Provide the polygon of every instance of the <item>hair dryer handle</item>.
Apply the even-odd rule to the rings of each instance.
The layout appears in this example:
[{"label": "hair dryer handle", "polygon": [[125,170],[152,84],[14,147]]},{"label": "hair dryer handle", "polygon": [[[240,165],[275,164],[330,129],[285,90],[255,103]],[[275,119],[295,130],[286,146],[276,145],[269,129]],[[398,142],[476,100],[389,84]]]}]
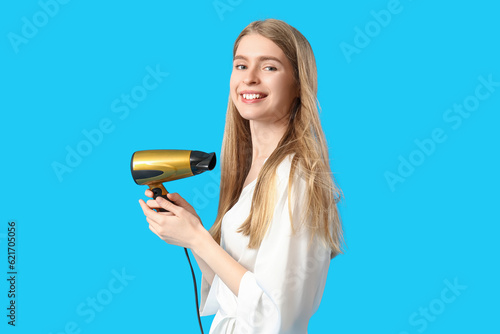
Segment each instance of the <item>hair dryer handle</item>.
[{"label": "hair dryer handle", "polygon": [[[156,199],[157,197],[161,197],[165,199],[170,202],[172,202],[168,199],[167,195],[168,193],[164,186],[160,183],[159,185],[152,185],[151,184],[150,189],[153,193],[153,199]],[[162,208],[160,208],[156,210],[158,211],[156,212],[167,212],[169,211]]]}]

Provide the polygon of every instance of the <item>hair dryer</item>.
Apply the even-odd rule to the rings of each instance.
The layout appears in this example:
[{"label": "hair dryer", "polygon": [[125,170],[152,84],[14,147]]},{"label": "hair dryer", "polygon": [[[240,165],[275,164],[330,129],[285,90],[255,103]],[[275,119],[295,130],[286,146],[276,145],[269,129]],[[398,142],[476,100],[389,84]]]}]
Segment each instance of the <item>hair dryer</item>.
[{"label": "hair dryer", "polygon": [[167,195],[167,191],[162,183],[192,176],[211,170],[216,166],[216,157],[215,153],[207,153],[199,151],[181,150],[145,150],[136,152],[132,155],[131,162],[131,170],[132,176],[135,182],[140,185],[148,185],[154,196],[154,200],[158,195],[168,200]]},{"label": "hair dryer", "polygon": [[[188,177],[202,173],[208,170],[212,170],[216,164],[216,157],[215,153],[205,153],[200,151],[180,150],[145,150],[136,152],[132,155],[131,162],[131,170],[132,176],[135,182],[140,185],[148,185],[153,194],[154,199],[160,196],[168,200],[167,195],[168,193],[162,183]],[[199,311],[197,287],[194,271],[186,248],[184,248],[185,253],[191,269],[195,291],[195,297],[198,320],[201,332],[203,334],[203,329]],[[167,211],[163,209],[157,209],[157,211]]]}]

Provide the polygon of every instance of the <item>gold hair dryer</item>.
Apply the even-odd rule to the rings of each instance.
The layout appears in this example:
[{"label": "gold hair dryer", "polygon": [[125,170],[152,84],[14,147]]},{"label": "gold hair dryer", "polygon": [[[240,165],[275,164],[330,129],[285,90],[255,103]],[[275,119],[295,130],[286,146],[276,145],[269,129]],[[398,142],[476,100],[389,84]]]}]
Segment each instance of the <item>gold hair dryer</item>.
[{"label": "gold hair dryer", "polygon": [[[216,166],[216,157],[215,153],[207,153],[199,151],[181,150],[145,150],[133,153],[131,160],[131,171],[134,181],[139,185],[148,185],[153,194],[154,200],[159,196],[168,200],[167,195],[168,193],[162,183],[192,176],[211,170]],[[185,253],[191,269],[195,291],[195,296],[198,319],[201,331],[203,334],[203,329],[200,317],[197,295],[197,288],[195,274],[192,267],[187,248],[184,248]],[[166,210],[161,208],[156,210],[160,212]]]},{"label": "gold hair dryer", "polygon": [[211,170],[216,166],[216,157],[215,153],[207,153],[199,151],[181,150],[145,150],[136,152],[132,155],[131,162],[131,171],[134,181],[139,185],[148,185],[154,196],[154,200],[158,195],[168,200],[167,195],[167,191],[162,183],[192,176]]}]

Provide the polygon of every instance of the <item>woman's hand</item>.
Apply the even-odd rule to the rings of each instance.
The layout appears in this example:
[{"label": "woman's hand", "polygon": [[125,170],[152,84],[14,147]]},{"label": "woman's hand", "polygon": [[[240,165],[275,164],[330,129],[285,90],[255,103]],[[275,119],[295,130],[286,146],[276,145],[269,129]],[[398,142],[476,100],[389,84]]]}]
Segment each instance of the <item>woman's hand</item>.
[{"label": "woman's hand", "polygon": [[[177,193],[168,193],[167,195],[168,199],[177,205],[185,209],[189,212],[196,216],[200,221],[201,222],[200,218],[193,207],[183,198]],[[158,203],[154,200],[148,200],[147,203],[148,206],[153,209],[157,209],[161,208]],[[149,189],[145,190],[145,195],[148,197],[153,198],[153,192]]]},{"label": "woman's hand", "polygon": [[[170,244],[188,248],[193,248],[199,238],[202,234],[207,232],[203,227],[200,220],[193,207],[178,194],[167,194],[168,198],[175,203],[172,203],[160,197],[155,200],[148,200],[148,204],[141,199],[139,202],[149,224],[150,230],[163,240]],[[162,208],[170,212],[157,212],[152,209]],[[146,192],[146,196],[153,195]]]}]

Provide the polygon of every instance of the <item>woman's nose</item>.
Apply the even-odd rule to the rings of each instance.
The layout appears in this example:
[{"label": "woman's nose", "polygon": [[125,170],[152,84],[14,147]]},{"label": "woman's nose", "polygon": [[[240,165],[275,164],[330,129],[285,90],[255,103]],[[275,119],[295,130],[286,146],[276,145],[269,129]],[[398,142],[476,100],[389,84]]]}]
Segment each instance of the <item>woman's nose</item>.
[{"label": "woman's nose", "polygon": [[257,74],[258,69],[256,68],[248,68],[246,72],[245,70],[245,76],[243,82],[248,85],[253,84],[257,84],[259,81],[258,72]]}]

